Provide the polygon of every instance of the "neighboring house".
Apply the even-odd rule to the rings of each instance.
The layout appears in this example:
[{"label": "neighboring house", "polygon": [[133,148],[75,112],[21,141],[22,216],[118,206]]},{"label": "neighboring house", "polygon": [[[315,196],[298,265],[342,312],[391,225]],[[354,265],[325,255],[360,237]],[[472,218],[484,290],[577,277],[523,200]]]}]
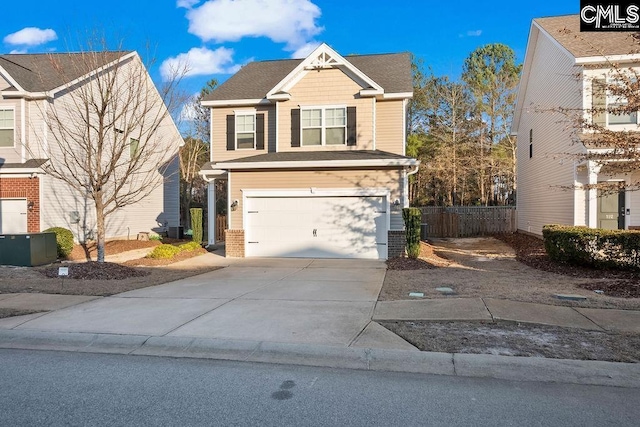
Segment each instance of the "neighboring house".
[{"label": "neighboring house", "polygon": [[[111,73],[116,65],[127,70],[144,70],[145,86],[154,88],[146,93],[148,97],[160,97],[136,52],[106,52],[94,55],[96,69],[86,72],[86,53],[7,54],[0,56],[0,234],[37,232],[55,226],[71,229],[78,241],[94,238],[96,229],[95,206],[87,196],[77,192],[64,182],[46,174],[46,163],[61,158],[61,147],[56,142],[56,124],[52,125],[50,113],[53,109],[74,118],[71,111],[80,107],[73,103],[75,93],[96,82],[96,73]],[[161,184],[144,200],[117,210],[107,219],[106,238],[127,237],[135,238],[138,232],[159,231],[179,225],[179,187],[177,153],[182,139],[171,117],[167,114],[160,121],[157,141],[162,140],[164,153],[155,166],[157,178]],[[84,128],[70,118],[64,125],[70,133]],[[135,154],[137,140],[131,139],[131,155]]]},{"label": "neighboring house", "polygon": [[[419,161],[405,156],[407,104],[413,93],[410,54],[391,54],[342,56],[323,43],[305,59],[251,62],[203,100],[202,104],[211,109],[211,160],[200,172],[208,180],[225,179],[228,186],[228,229],[226,233],[226,254],[233,257],[256,256],[283,257],[364,258],[384,259],[401,254],[404,247],[402,208],[408,206],[408,176],[417,171]],[[209,243],[216,242],[213,230],[215,208],[212,204],[215,186],[210,182]]]},{"label": "neighboring house", "polygon": [[580,15],[537,18],[532,22],[518,95],[512,132],[517,135],[518,230],[541,235],[544,224],[558,224],[588,226],[593,228],[626,229],[640,227],[640,193],[629,191],[599,197],[597,189],[586,190],[583,186],[608,181],[637,181],[638,175],[608,175],[606,165],[601,167],[593,161],[578,161],[579,155],[593,149],[588,145],[588,132],[584,131],[577,143],[572,132],[576,125],[557,112],[558,108],[574,111],[613,130],[638,130],[638,114],[625,115],[601,114],[597,117],[590,117],[591,106],[610,105],[618,101],[604,93],[602,83],[611,79],[611,65],[614,61],[624,68],[640,66],[640,55],[629,52],[637,51],[638,45],[629,32],[580,32]]}]

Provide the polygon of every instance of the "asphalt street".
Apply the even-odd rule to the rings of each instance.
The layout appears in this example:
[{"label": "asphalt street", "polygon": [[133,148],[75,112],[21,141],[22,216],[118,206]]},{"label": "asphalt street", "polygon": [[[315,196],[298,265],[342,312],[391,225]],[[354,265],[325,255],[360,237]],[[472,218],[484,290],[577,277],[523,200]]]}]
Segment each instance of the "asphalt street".
[{"label": "asphalt street", "polygon": [[508,381],[491,379],[380,372],[207,360],[20,350],[0,350],[0,425],[215,425],[306,426],[345,425],[362,426],[427,425],[431,426],[480,425],[503,426],[636,426],[640,415],[640,394],[637,389],[596,386]]}]

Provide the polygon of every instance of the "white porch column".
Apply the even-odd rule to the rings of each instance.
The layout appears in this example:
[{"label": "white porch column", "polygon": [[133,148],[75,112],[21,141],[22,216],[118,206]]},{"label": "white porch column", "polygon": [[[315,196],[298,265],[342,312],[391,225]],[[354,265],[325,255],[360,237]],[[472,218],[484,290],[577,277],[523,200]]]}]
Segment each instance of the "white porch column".
[{"label": "white porch column", "polygon": [[216,212],[216,204],[215,183],[215,179],[208,182],[208,245],[215,245],[217,237],[215,234],[217,217]]},{"label": "white porch column", "polygon": [[[596,188],[590,188],[588,191],[588,219],[587,223],[588,227],[593,228],[597,228],[597,212],[598,206],[597,201],[598,194]],[[598,180],[598,175],[600,171],[601,166],[592,161],[587,161],[588,179],[588,184],[593,185],[597,184]]]}]

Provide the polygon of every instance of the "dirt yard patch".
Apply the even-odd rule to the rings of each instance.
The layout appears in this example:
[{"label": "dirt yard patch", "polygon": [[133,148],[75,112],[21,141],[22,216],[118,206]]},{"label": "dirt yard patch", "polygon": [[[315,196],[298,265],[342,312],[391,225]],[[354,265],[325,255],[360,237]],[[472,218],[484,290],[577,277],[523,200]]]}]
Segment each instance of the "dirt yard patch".
[{"label": "dirt yard patch", "polygon": [[455,353],[488,354],[498,355],[608,361],[636,363],[640,362],[640,334],[617,334],[558,327],[509,323],[451,322],[414,322],[380,322],[383,326],[392,331],[423,351]]},{"label": "dirt yard patch", "polygon": [[[105,243],[105,254],[110,255],[121,253],[127,251],[152,247],[159,245],[162,243],[172,243],[165,240],[161,242],[156,240],[145,241],[139,240],[114,240]],[[94,241],[86,244],[79,244],[75,245],[67,260],[72,261],[85,261],[96,260],[97,254],[97,247]]]},{"label": "dirt yard patch", "polygon": [[[606,294],[606,286],[616,280],[632,278],[626,273],[610,272],[594,270],[577,269],[569,266],[555,266],[555,272],[531,267],[517,260],[515,250],[503,241],[489,237],[480,238],[450,239],[434,239],[431,243],[433,254],[450,262],[445,265],[437,265],[428,259],[423,260],[430,268],[414,269],[403,268],[402,262],[395,261],[394,269],[388,269],[379,300],[393,300],[410,299],[409,292],[422,292],[425,298],[470,297],[497,298],[556,305],[598,308],[640,309],[640,298],[621,298]],[[584,301],[566,301],[555,298],[555,294],[577,294],[588,298]],[[452,289],[454,294],[445,295],[435,289],[439,287],[447,287]],[[600,284],[605,293],[601,294],[583,287],[591,287]],[[542,256],[538,255],[538,267],[541,262]],[[560,271],[570,275],[559,274]]]}]

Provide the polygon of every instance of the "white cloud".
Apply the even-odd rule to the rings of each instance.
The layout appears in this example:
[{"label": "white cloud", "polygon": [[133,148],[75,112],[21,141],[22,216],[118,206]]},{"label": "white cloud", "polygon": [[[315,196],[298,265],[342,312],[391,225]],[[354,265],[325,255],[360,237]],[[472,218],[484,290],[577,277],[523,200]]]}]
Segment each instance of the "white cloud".
[{"label": "white cloud", "polygon": [[9,52],[11,54],[24,54],[28,52],[26,49],[14,49]]},{"label": "white cloud", "polygon": [[201,0],[177,0],[176,5],[176,7],[190,9],[200,1]]},{"label": "white cloud", "polygon": [[321,14],[320,8],[308,0],[209,0],[197,8],[189,10],[186,15],[189,21],[189,32],[199,37],[204,41],[212,41],[219,43],[230,41],[237,41],[245,37],[266,37],[277,43],[286,43],[286,50],[294,51],[303,46],[314,36],[320,33],[324,29],[315,23]]},{"label": "white cloud", "polygon": [[181,75],[183,71],[185,76],[205,75],[214,74],[231,74],[236,72],[240,67],[240,65],[235,65],[232,58],[234,53],[233,49],[222,47],[213,50],[203,47],[201,48],[192,48],[186,53],[182,53],[174,57],[166,59],[160,66],[160,71],[162,76],[165,80],[169,79],[177,73]]},{"label": "white cloud", "polygon": [[18,45],[37,46],[57,39],[57,33],[52,29],[42,29],[34,27],[27,27],[14,33],[8,35],[4,38],[4,42],[11,45]]},{"label": "white cloud", "polygon": [[311,41],[299,47],[296,51],[291,54],[291,58],[296,59],[302,58],[306,58],[310,53],[318,47],[321,43],[317,41]]},{"label": "white cloud", "polygon": [[467,31],[466,35],[470,37],[477,37],[481,35],[482,34],[482,30],[474,30],[470,31]]}]

